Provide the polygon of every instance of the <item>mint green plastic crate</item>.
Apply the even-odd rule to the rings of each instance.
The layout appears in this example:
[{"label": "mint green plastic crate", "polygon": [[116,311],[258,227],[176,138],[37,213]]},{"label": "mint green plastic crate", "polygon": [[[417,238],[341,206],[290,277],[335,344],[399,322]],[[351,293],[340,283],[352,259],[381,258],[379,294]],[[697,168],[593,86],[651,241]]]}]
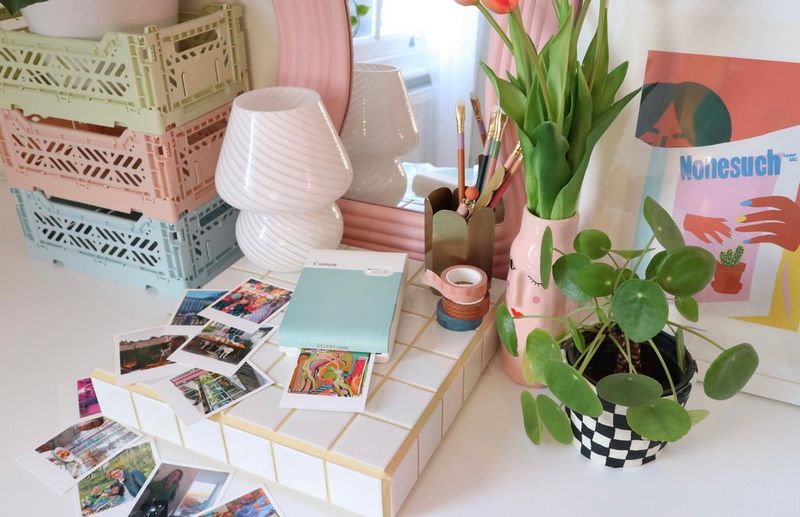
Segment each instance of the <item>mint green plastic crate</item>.
[{"label": "mint green plastic crate", "polygon": [[[164,28],[149,26],[141,33],[108,33],[99,41],[37,35],[23,30],[0,30],[0,108],[20,108],[24,114],[58,118],[112,127],[119,126],[151,134],[162,135],[168,126],[185,124],[232,100],[247,88],[247,70],[241,5],[210,4],[197,14],[182,13],[180,24]],[[10,17],[6,11],[0,9],[0,21]]]}]

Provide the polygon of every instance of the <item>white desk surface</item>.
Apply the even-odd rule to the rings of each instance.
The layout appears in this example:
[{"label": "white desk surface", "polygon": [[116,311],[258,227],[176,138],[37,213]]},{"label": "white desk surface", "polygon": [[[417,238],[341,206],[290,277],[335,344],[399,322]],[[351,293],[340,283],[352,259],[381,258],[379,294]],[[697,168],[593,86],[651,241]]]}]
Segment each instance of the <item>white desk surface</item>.
[{"label": "white desk surface", "polygon": [[[681,442],[669,445],[654,463],[638,469],[616,470],[595,466],[580,456],[574,447],[548,443],[537,448],[524,435],[519,404],[519,388],[503,375],[497,354],[401,509],[400,516],[536,516],[608,515],[689,516],[800,515],[800,408],[743,394],[727,402],[709,402],[697,385],[688,406],[709,408],[712,414]],[[0,180],[0,330],[0,378],[5,387],[0,410],[0,515],[12,517],[57,517],[74,515],[71,497],[60,496],[15,463],[13,458],[70,424],[76,411],[75,379],[86,377],[94,367],[112,368],[112,334],[159,324],[174,307],[177,300],[28,259],[13,200]],[[349,515],[343,511],[273,483],[267,484],[289,517]],[[214,464],[209,459],[158,441],[162,457]],[[261,481],[239,471],[228,493],[233,498]]]}]

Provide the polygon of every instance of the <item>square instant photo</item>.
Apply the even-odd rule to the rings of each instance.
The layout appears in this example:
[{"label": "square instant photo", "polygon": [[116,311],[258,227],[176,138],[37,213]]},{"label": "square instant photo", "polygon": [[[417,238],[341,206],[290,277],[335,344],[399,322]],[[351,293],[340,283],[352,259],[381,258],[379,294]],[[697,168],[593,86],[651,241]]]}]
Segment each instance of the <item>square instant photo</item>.
[{"label": "square instant photo", "polygon": [[184,517],[193,516],[214,507],[224,493],[233,475],[233,471],[213,469],[208,467],[168,462],[163,462],[159,466],[155,474],[148,483],[144,485],[139,496],[130,513],[129,517]]},{"label": "square instant photo", "polygon": [[245,494],[217,507],[210,511],[202,514],[198,517],[285,517],[285,514],[280,510],[272,496],[263,485]]},{"label": "square instant photo", "polygon": [[102,416],[83,421],[69,427],[43,443],[31,451],[17,458],[17,462],[27,469],[59,493],[64,493],[74,487],[76,482],[84,478],[104,462],[126,447],[140,440],[142,435],[109,418]]},{"label": "square instant photo", "polygon": [[118,516],[123,517],[128,515],[140,493],[142,488],[155,474],[158,463],[158,457],[154,443],[148,440],[124,449],[88,476],[79,482],[75,491],[78,507],[78,514],[83,516],[100,515],[104,517]]},{"label": "square instant photo", "polygon": [[200,312],[200,316],[223,323],[228,326],[251,333],[255,332],[278,313],[291,299],[292,291],[289,287],[272,284],[250,278],[234,289],[228,292],[218,299],[209,307]]},{"label": "square instant photo", "polygon": [[203,327],[208,323],[208,319],[198,314],[211,305],[226,293],[227,291],[217,290],[191,289],[186,291],[185,295],[177,307],[172,318],[168,324],[172,330],[180,330],[180,327],[190,327],[188,330],[191,331],[191,327]]},{"label": "square instant photo", "polygon": [[117,356],[116,372],[119,384],[125,385],[137,382],[144,382],[162,378],[176,374],[186,368],[176,363],[168,358],[189,339],[190,333],[174,333],[164,326],[158,326],[118,335],[114,338]]},{"label": "square instant photo", "polygon": [[257,329],[252,333],[214,321],[209,321],[206,326],[179,349],[170,355],[170,360],[181,363],[183,368],[169,374],[173,376],[185,370],[185,366],[204,369],[227,376],[232,376],[258,348],[276,329],[270,326]]},{"label": "square instant photo", "polygon": [[164,402],[168,404],[184,424],[190,425],[198,422],[241,401],[274,383],[273,380],[249,362],[245,362],[231,377],[197,368],[190,369],[174,377],[162,380],[152,385]]},{"label": "square instant photo", "polygon": [[375,355],[368,353],[319,349],[302,349],[297,358],[295,366],[286,384],[279,405],[284,408],[291,408],[353,412],[363,412],[366,404]]}]

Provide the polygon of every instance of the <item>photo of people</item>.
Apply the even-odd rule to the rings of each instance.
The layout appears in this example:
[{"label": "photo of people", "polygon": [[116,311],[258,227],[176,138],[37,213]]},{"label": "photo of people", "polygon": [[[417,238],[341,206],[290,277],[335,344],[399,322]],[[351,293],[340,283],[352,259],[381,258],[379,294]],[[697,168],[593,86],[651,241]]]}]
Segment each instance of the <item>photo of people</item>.
[{"label": "photo of people", "polygon": [[81,515],[92,515],[133,502],[155,469],[156,461],[152,442],[145,442],[122,451],[78,484],[78,493]]},{"label": "photo of people", "polygon": [[81,419],[89,417],[100,413],[100,406],[96,396],[91,378],[86,378],[77,380],[78,403],[79,415]]},{"label": "photo of people", "polygon": [[208,512],[202,514],[198,517],[281,517],[282,514],[276,505],[272,496],[264,487],[259,487]]},{"label": "photo of people", "polygon": [[206,469],[199,467],[169,463],[162,463],[150,482],[142,488],[142,494],[131,511],[130,517],[181,517],[193,515],[212,507],[223,493],[232,476],[232,472]]},{"label": "photo of people", "polygon": [[244,362],[269,336],[274,331],[274,327],[266,327],[258,329],[251,333],[214,321],[209,321],[202,331],[191,339],[171,356],[173,360],[188,366],[204,369],[228,376],[232,376]]},{"label": "photo of people", "polygon": [[200,312],[208,307],[226,293],[226,291],[216,290],[187,290],[183,299],[180,303],[169,325],[178,326],[204,326],[209,320],[199,315]]},{"label": "photo of people", "polygon": [[176,374],[183,368],[167,358],[179,348],[188,340],[188,335],[174,335],[163,326],[146,329],[117,336],[115,340],[118,354],[118,377],[121,384],[127,384],[160,378]]},{"label": "photo of people", "polygon": [[247,361],[230,377],[198,368],[191,369],[175,377],[154,383],[153,387],[184,423],[190,425],[216,413],[272,384],[272,380]]},{"label": "photo of people", "polygon": [[267,321],[272,317],[289,302],[292,294],[290,289],[281,287],[254,279],[249,279],[233,290],[224,295],[208,308],[200,312],[201,316],[250,332],[257,330],[261,324]]}]

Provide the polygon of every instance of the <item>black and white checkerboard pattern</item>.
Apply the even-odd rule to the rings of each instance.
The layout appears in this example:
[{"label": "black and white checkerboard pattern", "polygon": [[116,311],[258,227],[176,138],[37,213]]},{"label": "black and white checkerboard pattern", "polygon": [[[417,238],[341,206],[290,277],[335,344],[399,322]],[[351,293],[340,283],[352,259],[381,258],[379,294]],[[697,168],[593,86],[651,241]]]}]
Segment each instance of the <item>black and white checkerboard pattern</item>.
[{"label": "black and white checkerboard pattern", "polygon": [[[630,429],[626,419],[627,407],[617,405],[601,399],[604,413],[598,418],[589,417],[567,410],[571,423],[573,434],[576,439],[573,443],[579,448],[582,455],[591,460],[612,468],[631,467],[639,466],[655,460],[657,454],[667,443],[647,440]],[[688,384],[684,389],[678,392],[678,401],[685,406],[692,386]]]}]

